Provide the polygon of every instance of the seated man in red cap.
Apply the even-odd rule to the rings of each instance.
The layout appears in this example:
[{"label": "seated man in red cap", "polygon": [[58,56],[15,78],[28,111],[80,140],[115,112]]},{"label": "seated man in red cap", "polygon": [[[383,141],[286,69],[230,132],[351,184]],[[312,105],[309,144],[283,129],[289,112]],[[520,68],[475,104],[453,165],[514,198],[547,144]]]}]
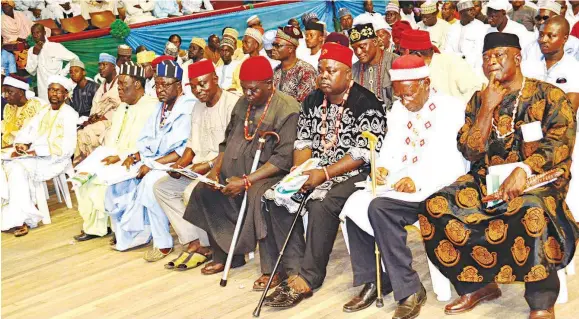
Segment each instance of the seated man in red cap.
[{"label": "seated man in red cap", "polygon": [[[219,152],[219,144],[223,141],[233,108],[239,100],[239,96],[224,90],[217,84],[219,80],[211,60],[205,59],[189,65],[188,73],[189,79],[189,88],[198,100],[193,107],[191,122],[191,133],[182,156],[171,166],[175,168],[182,168],[187,167],[198,174],[205,174],[209,172]],[[179,174],[171,173],[166,177],[162,178],[154,185],[154,193],[157,200],[167,217],[184,249],[177,259],[173,260],[167,264],[165,268],[185,270],[191,269],[206,261],[210,253],[207,233],[182,218],[192,191],[197,184],[197,180],[192,180]]]},{"label": "seated man in red cap", "polygon": [[[370,306],[377,298],[377,276],[374,252],[376,243],[381,253],[384,266],[381,273],[382,294],[393,293],[398,305],[393,318],[414,318],[419,314],[421,306],[426,299],[425,291],[416,272],[412,267],[412,253],[406,245],[407,232],[404,227],[419,221],[420,202],[439,189],[450,184],[458,177],[466,172],[465,162],[456,145],[456,136],[464,121],[464,103],[458,99],[432,91],[428,67],[421,58],[413,55],[406,55],[395,60],[390,71],[395,96],[399,98],[393,105],[387,119],[388,130],[383,142],[379,160],[376,164],[377,170],[378,198],[372,199],[371,187],[357,191],[347,201],[340,216],[345,217],[355,286],[364,285],[360,293],[343,307],[344,312],[355,312]],[[428,227],[423,226],[423,233],[428,232]],[[381,188],[388,191],[381,192]]]},{"label": "seated man in red cap", "polygon": [[265,304],[272,307],[287,308],[295,306],[305,298],[311,297],[314,289],[321,287],[326,275],[326,269],[340,223],[338,216],[346,200],[355,190],[355,183],[365,180],[368,175],[370,154],[367,140],[361,133],[368,130],[379,138],[377,148],[381,146],[385,130],[385,116],[382,104],[373,93],[353,81],[351,67],[352,51],[348,48],[335,43],[325,43],[319,61],[320,73],[318,77],[319,88],[310,94],[303,103],[299,119],[298,135],[294,147],[294,165],[299,166],[309,159],[320,159],[319,168],[305,171],[303,175],[309,176],[302,189],[310,194],[306,199],[302,193],[297,193],[290,198],[283,196],[272,187],[264,196],[264,215],[267,221],[268,232],[264,240],[260,242],[261,263],[263,276],[255,283],[254,289],[263,289],[267,280],[272,273],[275,260],[287,236],[300,202],[307,201],[303,213],[308,213],[308,222],[306,232],[307,241],[303,240],[304,226],[300,218],[284,252],[282,269],[275,276],[282,278],[288,276],[287,285],[278,286],[274,292],[267,297]]},{"label": "seated man in red cap", "polygon": [[408,30],[403,32],[400,44],[400,50],[402,55],[414,55],[422,58],[430,70],[430,87],[440,93],[458,98],[464,102],[462,109],[470,99],[475,91],[481,89],[484,79],[476,73],[472,67],[464,60],[452,53],[441,53],[431,42],[428,31],[412,30]]},{"label": "seated man in red cap", "polygon": [[[559,293],[559,281],[557,271],[564,268],[574,256],[579,230],[565,201],[570,178],[571,154],[575,140],[576,130],[575,114],[565,93],[554,85],[523,76],[520,68],[521,52],[518,35],[496,31],[485,36],[483,51],[483,71],[490,81],[487,88],[473,95],[466,108],[465,123],[458,136],[458,147],[464,157],[471,162],[471,172],[460,177],[452,184],[431,195],[421,206],[424,244],[430,260],[453,284],[460,297],[445,307],[445,314],[458,314],[472,310],[481,302],[501,297],[501,291],[497,284],[525,282],[525,298],[531,309],[530,318],[555,318],[554,305]],[[537,181],[530,176],[554,181],[535,188]],[[563,173],[558,177],[552,172]]]},{"label": "seated man in red cap", "polygon": [[312,65],[300,59],[296,55],[297,49],[299,45],[299,40],[302,36],[300,29],[293,26],[286,26],[283,28],[278,29],[273,45],[272,54],[272,58],[281,62],[275,69],[273,79],[275,88],[293,97],[300,103],[315,89],[316,85],[315,79],[317,72]]},{"label": "seated man in red cap", "polygon": [[352,72],[353,80],[370,91],[375,94],[378,99],[382,100],[385,108],[389,108],[392,101],[392,93],[390,77],[388,72],[394,59],[399,56],[387,51],[380,50],[378,39],[374,29],[372,23],[355,25],[349,32],[349,37],[352,48],[359,61],[352,66]]},{"label": "seated man in red cap", "polygon": [[[292,165],[291,151],[296,135],[299,107],[295,99],[282,92],[275,90],[273,83],[273,73],[269,61],[264,56],[248,57],[241,65],[240,78],[244,96],[236,104],[231,114],[231,119],[225,132],[225,137],[219,146],[219,153],[207,177],[226,186],[220,190],[206,184],[197,184],[192,193],[183,218],[206,232],[213,252],[213,261],[209,263],[200,271],[204,274],[213,274],[223,271],[232,239],[244,193],[248,194],[245,221],[238,239],[232,262],[232,267],[239,267],[245,264],[244,254],[254,251],[258,240],[264,238],[266,230],[260,208],[262,194],[281,179],[290,169]],[[260,156],[257,170],[252,173],[251,169],[259,142],[259,135],[265,132],[275,132],[279,137],[279,143],[271,136],[266,142]]]}]

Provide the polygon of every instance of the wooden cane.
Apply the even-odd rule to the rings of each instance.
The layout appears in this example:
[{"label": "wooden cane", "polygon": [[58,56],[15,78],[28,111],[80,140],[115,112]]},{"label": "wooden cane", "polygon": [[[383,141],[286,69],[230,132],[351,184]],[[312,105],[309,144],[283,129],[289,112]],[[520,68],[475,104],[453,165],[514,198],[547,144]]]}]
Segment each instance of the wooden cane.
[{"label": "wooden cane", "polygon": [[[371,177],[371,184],[372,198],[376,198],[376,189],[377,185],[376,178],[376,169],[375,164],[376,160],[375,155],[375,150],[378,139],[376,136],[368,131],[362,132],[362,136],[368,139],[370,151]],[[381,255],[377,243],[375,243],[376,269],[377,294],[376,305],[379,309],[384,306],[383,299],[381,287]]]}]

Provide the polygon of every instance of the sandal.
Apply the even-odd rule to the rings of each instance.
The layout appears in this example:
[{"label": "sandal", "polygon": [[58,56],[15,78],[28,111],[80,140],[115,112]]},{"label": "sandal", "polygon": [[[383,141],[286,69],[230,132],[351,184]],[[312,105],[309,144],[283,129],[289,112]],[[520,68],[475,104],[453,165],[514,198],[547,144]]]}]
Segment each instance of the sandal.
[{"label": "sandal", "polygon": [[186,259],[175,268],[176,271],[184,271],[192,269],[197,267],[209,260],[212,256],[211,255],[207,256],[204,255],[197,252],[192,252],[194,253],[187,253],[188,255]]},{"label": "sandal", "polygon": [[167,253],[163,253],[159,248],[155,247],[152,248],[152,249],[145,252],[143,258],[148,262],[155,262],[160,260],[164,258],[170,254],[173,250],[172,246],[169,251]]},{"label": "sandal", "polygon": [[184,251],[180,253],[180,254],[177,258],[172,260],[168,263],[164,265],[165,269],[167,269],[171,270],[175,268],[175,266],[180,264],[187,258],[189,253],[188,253]]},{"label": "sandal", "polygon": [[24,236],[28,234],[29,230],[28,226],[25,224],[21,225],[23,226],[17,228],[14,232],[14,235],[15,237],[19,237]]},{"label": "sandal", "polygon": [[[268,281],[271,275],[264,274],[258,278],[254,283],[253,288],[254,291],[264,291]],[[271,289],[276,287],[281,284],[281,281],[279,273],[276,273],[273,278],[270,288]]]},{"label": "sandal", "polygon": [[225,267],[225,265],[220,263],[218,263],[211,261],[213,262],[208,263],[205,267],[201,269],[201,273],[205,275],[210,275],[219,273],[223,271]]}]

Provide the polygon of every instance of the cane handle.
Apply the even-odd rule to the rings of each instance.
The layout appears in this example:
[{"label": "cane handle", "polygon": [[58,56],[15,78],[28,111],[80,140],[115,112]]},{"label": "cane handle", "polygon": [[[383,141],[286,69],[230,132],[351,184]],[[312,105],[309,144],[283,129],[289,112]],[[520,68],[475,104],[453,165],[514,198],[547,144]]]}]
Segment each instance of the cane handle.
[{"label": "cane handle", "polygon": [[377,143],[378,139],[376,135],[373,134],[369,131],[364,131],[363,133],[362,131],[362,136],[368,139],[370,141],[368,142]]}]

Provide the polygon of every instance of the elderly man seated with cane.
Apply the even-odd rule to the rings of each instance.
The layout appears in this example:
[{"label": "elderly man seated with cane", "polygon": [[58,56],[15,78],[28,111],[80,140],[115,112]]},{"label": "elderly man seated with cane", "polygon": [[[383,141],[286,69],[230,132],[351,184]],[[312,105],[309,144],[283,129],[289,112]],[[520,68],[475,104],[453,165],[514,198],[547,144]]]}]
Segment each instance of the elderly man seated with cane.
[{"label": "elderly man seated with cane", "polygon": [[[225,187],[220,190],[200,182],[193,191],[183,218],[206,232],[213,252],[213,261],[205,265],[200,271],[206,275],[224,272],[227,254],[233,254],[229,258],[233,268],[245,265],[244,254],[254,251],[258,240],[264,237],[266,231],[260,208],[263,193],[282,178],[291,169],[291,153],[296,134],[299,106],[296,100],[288,95],[275,89],[273,85],[273,71],[267,58],[260,56],[246,58],[240,68],[240,80],[244,95],[236,104],[232,112],[230,121],[225,132],[225,138],[219,147],[219,153],[207,177],[220,183],[225,183]],[[234,253],[230,248],[234,235],[235,222],[241,214],[246,214],[241,209],[242,202],[246,203],[247,211]],[[260,145],[259,136],[264,132],[275,132],[279,137],[279,141],[268,139],[261,151],[259,158],[254,158]],[[257,163],[260,167],[252,172]]]},{"label": "elderly man seated with cane", "polygon": [[[393,291],[398,304],[393,319],[417,317],[426,299],[425,291],[416,272],[412,267],[412,254],[406,243],[407,232],[404,227],[415,223],[419,218],[420,202],[437,190],[452,183],[457,177],[465,173],[465,162],[456,145],[456,135],[464,123],[465,102],[448,95],[435,93],[431,90],[429,69],[422,58],[412,55],[406,55],[395,60],[390,71],[394,94],[397,99],[388,115],[387,122],[388,131],[383,142],[379,160],[376,164],[376,174],[378,198],[372,200],[372,194],[368,189],[357,191],[347,200],[341,215],[346,218],[347,234],[354,277],[354,286],[365,285],[360,293],[343,307],[344,312],[355,312],[370,306],[377,298],[377,280],[382,280],[382,293],[387,294]],[[375,241],[379,249],[384,267],[381,272],[381,278],[377,278],[376,263],[373,259]]]},{"label": "elderly man seated with cane", "polygon": [[499,298],[501,294],[498,284],[525,282],[525,298],[531,309],[530,318],[555,318],[554,307],[559,291],[559,281],[557,270],[564,268],[573,257],[579,230],[564,199],[566,195],[570,177],[571,153],[575,142],[576,128],[575,116],[569,100],[561,89],[542,81],[524,77],[521,72],[521,49],[517,35],[506,33],[490,33],[485,36],[483,54],[483,71],[489,79],[488,88],[474,94],[466,108],[465,123],[458,136],[458,146],[463,156],[471,162],[471,172],[460,177],[451,185],[430,196],[421,206],[422,235],[429,258],[454,285],[460,297],[445,307],[445,314],[460,314],[471,310],[481,302]]},{"label": "elderly man seated with cane", "polygon": [[[385,117],[382,104],[371,91],[354,82],[351,68],[353,52],[348,48],[335,43],[325,43],[319,61],[318,89],[312,92],[303,102],[298,125],[298,136],[294,146],[294,165],[299,166],[311,159],[319,159],[319,168],[307,170],[302,174],[310,176],[302,187],[304,191],[313,191],[305,198],[290,198],[277,196],[277,192],[269,191],[264,196],[264,212],[268,225],[268,235],[260,244],[262,258],[261,263],[263,275],[254,285],[254,289],[264,289],[260,283],[271,276],[288,277],[287,285],[280,285],[265,301],[266,306],[281,308],[289,308],[312,296],[314,289],[321,287],[326,275],[326,269],[339,226],[338,216],[346,200],[355,190],[355,183],[367,179],[370,154],[367,141],[361,133],[368,130],[379,137],[378,148],[380,148],[385,129]],[[305,208],[309,215],[305,241],[303,224],[300,220],[293,234],[289,232],[294,216],[298,211],[299,201],[307,201]],[[275,273],[273,263],[288,236],[290,236],[283,262],[283,269]]]}]

